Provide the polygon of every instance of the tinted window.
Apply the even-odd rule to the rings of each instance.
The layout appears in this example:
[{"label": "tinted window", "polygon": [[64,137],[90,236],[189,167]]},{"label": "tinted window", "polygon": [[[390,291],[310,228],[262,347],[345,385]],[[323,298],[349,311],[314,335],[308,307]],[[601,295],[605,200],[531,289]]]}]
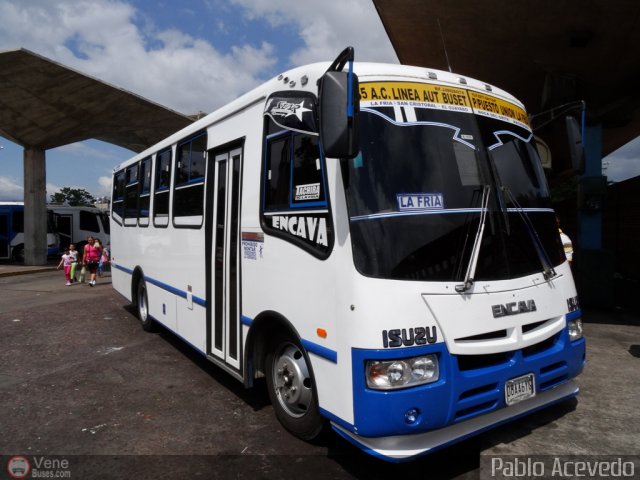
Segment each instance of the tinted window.
[{"label": "tinted window", "polygon": [[137,224],[138,210],[138,187],[139,181],[138,174],[139,170],[138,163],[127,168],[125,178],[126,184],[125,188],[124,211],[124,223],[129,226]]},{"label": "tinted window", "polygon": [[23,210],[19,210],[21,211],[14,211],[13,214],[12,224],[13,226],[13,231],[16,233],[23,233],[24,231],[24,214]]},{"label": "tinted window", "polygon": [[124,202],[125,180],[125,171],[123,170],[118,172],[114,176],[113,184],[112,203],[112,215],[116,221],[120,221],[124,215]]},{"label": "tinted window", "polygon": [[140,166],[139,179],[140,177],[139,186],[138,213],[138,221],[141,226],[146,226],[149,222],[148,217],[149,217],[151,182],[151,158],[147,158],[141,162]]},{"label": "tinted window", "polygon": [[323,180],[322,163],[320,157],[317,137],[309,135],[285,131],[267,138],[267,153],[265,173],[264,198],[264,209],[268,211],[285,210],[291,208],[318,206],[326,206],[325,186]]},{"label": "tinted window", "polygon": [[327,258],[332,250],[333,242],[333,228],[326,187],[326,179],[324,171],[324,161],[321,156],[317,136],[297,131],[284,130],[267,115],[265,119],[264,159],[262,177],[262,194],[261,223],[265,232],[286,240],[322,259]]},{"label": "tinted window", "polygon": [[176,171],[173,202],[173,221],[176,226],[198,227],[202,225],[204,212],[204,179],[206,164],[206,146],[207,140],[206,133],[201,133],[178,145],[177,150]]},{"label": "tinted window", "polygon": [[291,141],[290,135],[285,135],[268,141],[267,149],[264,210],[275,210],[288,209],[290,200],[289,195],[290,186]]},{"label": "tinted window", "polygon": [[154,225],[159,226],[168,226],[170,185],[171,173],[171,150],[169,149],[157,154],[156,159],[155,180],[154,209]]},{"label": "tinted window", "polygon": [[79,226],[81,230],[84,230],[97,233],[100,233],[100,229],[98,221],[98,216],[96,213],[82,210],[79,213]]}]

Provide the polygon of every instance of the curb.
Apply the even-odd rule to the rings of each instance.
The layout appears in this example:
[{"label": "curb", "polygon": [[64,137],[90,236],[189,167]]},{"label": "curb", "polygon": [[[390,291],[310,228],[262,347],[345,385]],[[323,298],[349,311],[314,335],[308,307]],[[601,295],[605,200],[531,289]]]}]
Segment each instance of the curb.
[{"label": "curb", "polygon": [[38,268],[19,270],[14,270],[2,272],[0,270],[0,277],[5,277],[21,275],[46,272],[51,271],[55,271],[57,267],[41,267],[43,268]]}]

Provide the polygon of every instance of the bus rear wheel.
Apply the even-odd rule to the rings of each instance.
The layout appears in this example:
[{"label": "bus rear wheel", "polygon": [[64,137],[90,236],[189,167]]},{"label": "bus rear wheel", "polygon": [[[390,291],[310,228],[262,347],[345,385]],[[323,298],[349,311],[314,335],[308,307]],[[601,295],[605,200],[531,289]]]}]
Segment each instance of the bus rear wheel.
[{"label": "bus rear wheel", "polygon": [[25,245],[21,244],[13,248],[12,253],[12,261],[20,263],[24,263],[25,256],[24,251],[24,246]]},{"label": "bus rear wheel", "polygon": [[138,316],[140,320],[142,327],[145,331],[153,331],[153,320],[149,314],[148,305],[148,299],[146,285],[144,279],[140,279],[137,286],[137,296],[136,294]]},{"label": "bus rear wheel", "polygon": [[273,342],[266,359],[266,372],[268,393],[278,419],[283,426],[291,433],[304,440],[312,440],[318,437],[323,430],[324,422],[319,413],[314,388],[314,382],[304,354],[298,342],[285,335]]}]

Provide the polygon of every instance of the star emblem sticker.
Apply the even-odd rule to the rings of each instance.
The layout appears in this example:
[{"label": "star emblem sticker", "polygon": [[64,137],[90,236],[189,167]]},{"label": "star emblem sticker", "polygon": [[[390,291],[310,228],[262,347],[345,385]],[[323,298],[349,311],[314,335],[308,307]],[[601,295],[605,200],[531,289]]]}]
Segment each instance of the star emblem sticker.
[{"label": "star emblem sticker", "polygon": [[304,107],[304,100],[299,104],[297,104],[297,108],[295,110],[295,114],[299,120],[300,121],[302,121],[302,117],[304,112],[312,111],[311,110],[311,109]]}]

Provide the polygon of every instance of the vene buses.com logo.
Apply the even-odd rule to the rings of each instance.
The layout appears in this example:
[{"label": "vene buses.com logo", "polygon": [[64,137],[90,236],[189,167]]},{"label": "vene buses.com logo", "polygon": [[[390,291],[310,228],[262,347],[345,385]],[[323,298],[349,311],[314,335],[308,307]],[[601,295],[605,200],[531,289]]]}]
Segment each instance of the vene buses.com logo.
[{"label": "vene buses.com logo", "polygon": [[29,474],[31,469],[30,464],[27,458],[23,456],[14,456],[9,459],[7,466],[7,471],[11,478],[21,479],[26,478]]}]

